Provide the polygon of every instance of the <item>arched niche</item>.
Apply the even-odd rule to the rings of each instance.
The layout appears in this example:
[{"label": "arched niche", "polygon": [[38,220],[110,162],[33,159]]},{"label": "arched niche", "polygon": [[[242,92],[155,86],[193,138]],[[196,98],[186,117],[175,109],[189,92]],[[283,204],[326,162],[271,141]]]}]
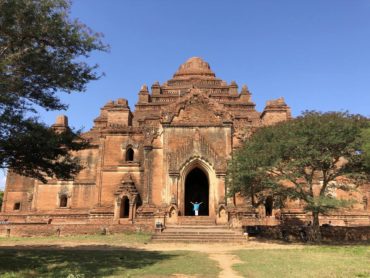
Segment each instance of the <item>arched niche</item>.
[{"label": "arched niche", "polygon": [[217,216],[216,220],[217,224],[224,224],[228,223],[228,212],[226,206],[223,204],[222,204],[218,206],[217,212]]},{"label": "arched niche", "polygon": [[134,160],[134,151],[132,147],[133,146],[128,146],[130,147],[127,147],[125,155],[125,161],[128,162],[133,162]]},{"label": "arched niche", "polygon": [[173,224],[177,223],[178,221],[178,207],[176,205],[172,205],[168,208],[167,213],[168,211],[167,218],[166,222]]},{"label": "arched niche", "polygon": [[129,218],[130,212],[130,201],[128,197],[127,196],[123,196],[121,199],[120,205],[120,209],[119,216],[121,218]]},{"label": "arched niche", "polygon": [[68,196],[65,194],[61,194],[59,197],[59,207],[62,208],[67,208],[68,204]]},{"label": "arched niche", "polygon": [[189,206],[188,199],[186,195],[187,185],[187,178],[191,177],[192,174],[196,172],[195,177],[199,174],[199,177],[202,177],[204,186],[205,188],[207,182],[208,189],[208,193],[206,197],[208,202],[208,212],[202,215],[208,215],[214,217],[216,216],[216,205],[218,202],[218,189],[217,191],[218,181],[215,172],[213,168],[208,162],[203,159],[198,157],[194,157],[185,163],[181,168],[179,178],[178,199],[178,204],[179,210],[181,215],[189,215],[188,210]]}]

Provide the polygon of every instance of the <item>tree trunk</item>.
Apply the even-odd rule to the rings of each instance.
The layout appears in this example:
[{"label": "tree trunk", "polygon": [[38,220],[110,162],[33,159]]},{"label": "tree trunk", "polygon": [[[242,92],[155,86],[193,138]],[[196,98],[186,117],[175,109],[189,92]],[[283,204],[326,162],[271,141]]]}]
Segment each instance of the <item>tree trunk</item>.
[{"label": "tree trunk", "polygon": [[313,220],[312,229],[312,240],[315,242],[321,242],[321,235],[319,219],[319,213],[314,211],[312,213]]}]

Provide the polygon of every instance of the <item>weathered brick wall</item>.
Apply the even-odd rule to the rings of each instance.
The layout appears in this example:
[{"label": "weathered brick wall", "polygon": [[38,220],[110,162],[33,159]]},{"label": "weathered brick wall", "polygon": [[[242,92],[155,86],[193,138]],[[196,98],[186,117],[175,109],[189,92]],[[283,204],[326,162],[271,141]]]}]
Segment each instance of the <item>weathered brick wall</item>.
[{"label": "weathered brick wall", "polygon": [[129,225],[89,224],[60,224],[62,225],[54,224],[18,224],[0,225],[0,236],[4,237],[11,236],[23,237],[40,236],[65,236],[72,235],[95,234],[101,234],[106,232],[111,233],[117,233],[130,231],[132,232],[137,231],[141,231],[152,232],[154,228],[154,225],[149,225],[149,223],[143,223],[141,224],[133,225],[127,224]]},{"label": "weathered brick wall", "polygon": [[[370,241],[370,226],[353,227],[331,226],[322,226],[321,230],[323,241],[336,242],[362,241]],[[258,226],[258,233],[255,235],[258,237],[270,239],[282,239],[285,232],[287,237],[290,241],[300,241],[300,232],[303,228],[306,232],[308,227],[296,226]],[[245,231],[248,227],[244,227]]]}]

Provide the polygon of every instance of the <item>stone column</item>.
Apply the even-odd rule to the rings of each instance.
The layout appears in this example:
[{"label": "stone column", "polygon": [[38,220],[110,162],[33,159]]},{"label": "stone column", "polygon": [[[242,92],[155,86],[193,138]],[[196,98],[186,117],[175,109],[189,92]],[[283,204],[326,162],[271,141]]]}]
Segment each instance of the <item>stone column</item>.
[{"label": "stone column", "polygon": [[129,204],[129,220],[132,222],[134,218],[134,205],[135,207],[134,199],[133,201],[131,197]]},{"label": "stone column", "polygon": [[105,156],[105,140],[104,138],[100,138],[99,151],[99,156],[97,164],[97,170],[96,168],[97,173],[97,177],[96,175],[97,181],[96,183],[97,187],[97,204],[100,208],[101,204],[102,194],[103,187],[102,185],[103,173],[104,162]]},{"label": "stone column", "polygon": [[120,216],[120,210],[121,206],[122,198],[117,197],[115,203],[114,219],[117,220],[119,220]]},{"label": "stone column", "polygon": [[178,205],[179,194],[178,190],[178,186],[179,176],[177,175],[171,174],[170,177],[171,182],[170,195],[171,193],[170,200],[170,204],[174,204]]},{"label": "stone column", "polygon": [[151,185],[152,165],[152,157],[151,152],[153,148],[152,146],[144,146],[144,193],[145,195],[143,199],[144,204],[151,204],[152,202],[152,194],[151,189],[152,191]]}]

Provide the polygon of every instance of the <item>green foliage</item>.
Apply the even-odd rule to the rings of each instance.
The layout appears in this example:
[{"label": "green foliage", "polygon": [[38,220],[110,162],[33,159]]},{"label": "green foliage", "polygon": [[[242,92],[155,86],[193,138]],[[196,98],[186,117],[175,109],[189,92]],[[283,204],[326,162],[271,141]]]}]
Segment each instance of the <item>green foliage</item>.
[{"label": "green foliage", "polygon": [[260,129],[249,139],[241,149],[237,150],[229,167],[227,182],[232,193],[239,192],[250,197],[255,197],[261,200],[270,192],[281,198],[300,199],[306,203],[306,210],[312,212],[314,217],[314,224],[318,225],[318,214],[327,212],[329,210],[349,205],[351,201],[338,200],[333,193],[336,189],[353,190],[353,186],[349,180],[336,178],[347,175],[352,181],[361,182],[369,179],[369,172],[366,166],[366,152],[364,148],[368,146],[364,138],[364,130],[368,125],[368,120],[362,116],[339,112],[322,113],[313,111],[305,111],[303,115],[293,120]]},{"label": "green foliage", "polygon": [[365,164],[368,169],[370,169],[370,126],[370,122],[369,122],[367,127],[362,130],[362,135],[364,144],[363,145],[364,156]]},{"label": "green foliage", "polygon": [[1,210],[3,201],[4,193],[4,192],[0,190],[0,212]]},{"label": "green foliage", "polygon": [[39,179],[45,181],[43,174],[60,178],[71,178],[81,169],[76,160],[69,156],[69,151],[82,149],[86,147],[86,143],[79,139],[79,133],[69,130],[61,134],[55,134],[35,117],[37,109],[56,110],[66,109],[66,105],[60,102],[57,92],[63,92],[70,93],[76,91],[83,91],[88,81],[98,79],[97,65],[90,66],[80,58],[88,57],[91,52],[96,50],[105,51],[106,47],[100,40],[101,35],[93,32],[87,27],[78,21],[69,19],[70,2],[63,0],[1,0],[0,5],[0,168],[11,168],[14,172]]},{"label": "green foliage", "polygon": [[275,195],[276,199],[278,196],[279,187],[271,177],[266,173],[278,158],[276,152],[270,150],[277,147],[275,145],[274,135],[271,129],[265,128],[260,128],[242,148],[235,152],[232,159],[229,164],[226,180],[227,185],[229,189],[229,194],[233,195],[237,193],[250,197],[251,203],[255,208],[266,200],[267,195]]}]

